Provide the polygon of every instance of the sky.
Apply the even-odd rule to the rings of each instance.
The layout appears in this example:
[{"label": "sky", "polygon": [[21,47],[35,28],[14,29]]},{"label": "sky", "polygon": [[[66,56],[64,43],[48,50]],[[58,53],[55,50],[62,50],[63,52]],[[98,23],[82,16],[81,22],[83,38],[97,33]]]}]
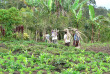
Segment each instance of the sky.
[{"label": "sky", "polygon": [[107,7],[105,8],[110,9],[110,0],[95,0],[96,2],[96,4],[99,8],[99,6],[103,7]]}]

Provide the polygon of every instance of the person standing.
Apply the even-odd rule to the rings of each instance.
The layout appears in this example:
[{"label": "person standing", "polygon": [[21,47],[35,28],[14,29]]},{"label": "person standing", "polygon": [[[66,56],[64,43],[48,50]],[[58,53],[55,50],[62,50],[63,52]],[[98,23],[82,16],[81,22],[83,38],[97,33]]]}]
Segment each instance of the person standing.
[{"label": "person standing", "polygon": [[52,35],[52,43],[54,43],[54,38],[55,34],[54,36],[54,31],[53,29],[51,35],[52,33],[51,37]]},{"label": "person standing", "polygon": [[54,41],[56,45],[57,43],[57,39],[58,39],[57,35],[57,31],[56,29],[54,33],[55,34]]},{"label": "person standing", "polygon": [[52,33],[52,42],[55,44],[57,44],[57,31],[53,30]]},{"label": "person standing", "polygon": [[70,46],[70,37],[67,33],[66,31],[64,37],[65,46]]},{"label": "person standing", "polygon": [[74,40],[73,44],[76,46],[74,47],[78,47],[79,45],[80,35],[77,29],[75,31]]},{"label": "person standing", "polygon": [[46,37],[46,42],[50,43],[50,35],[47,33],[46,32],[45,39]]}]

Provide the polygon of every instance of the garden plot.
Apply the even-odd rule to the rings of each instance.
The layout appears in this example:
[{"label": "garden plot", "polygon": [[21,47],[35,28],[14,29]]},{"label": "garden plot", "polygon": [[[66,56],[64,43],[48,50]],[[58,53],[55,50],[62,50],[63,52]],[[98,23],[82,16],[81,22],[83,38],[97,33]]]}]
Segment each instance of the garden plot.
[{"label": "garden plot", "polygon": [[9,74],[7,73],[14,74],[49,74],[84,74],[86,73],[91,74],[105,74],[110,73],[110,55],[109,55],[106,53],[98,52],[98,53],[91,51],[86,51],[83,49],[77,49],[73,47],[72,46],[68,47],[61,45],[50,44],[44,43],[37,43],[33,41],[22,41],[24,42],[18,41],[7,42],[2,42],[8,49],[9,51],[6,53],[1,52],[0,55],[0,72],[4,74]]}]

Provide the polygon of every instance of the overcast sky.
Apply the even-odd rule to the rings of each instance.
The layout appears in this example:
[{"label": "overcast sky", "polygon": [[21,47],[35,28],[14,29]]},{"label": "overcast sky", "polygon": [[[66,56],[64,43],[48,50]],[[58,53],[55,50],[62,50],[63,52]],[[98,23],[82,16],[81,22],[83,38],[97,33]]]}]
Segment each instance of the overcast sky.
[{"label": "overcast sky", "polygon": [[106,9],[110,9],[110,0],[95,0],[96,2],[97,7],[98,6],[102,6],[108,8]]}]

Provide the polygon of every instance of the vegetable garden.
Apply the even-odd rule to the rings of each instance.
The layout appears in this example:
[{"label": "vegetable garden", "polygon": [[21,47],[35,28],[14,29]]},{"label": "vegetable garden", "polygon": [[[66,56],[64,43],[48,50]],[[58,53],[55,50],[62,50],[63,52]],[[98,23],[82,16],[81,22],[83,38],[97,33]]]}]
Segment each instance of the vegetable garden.
[{"label": "vegetable garden", "polygon": [[[110,55],[109,55],[106,53],[100,52],[96,53],[93,51],[86,51],[86,49],[76,49],[76,48],[71,46],[69,47],[59,44],[58,45],[54,44],[41,43],[37,43],[34,41],[18,41],[14,40],[16,41],[6,41],[4,42],[0,41],[0,43],[2,43],[1,47],[0,60],[0,70],[1,74],[9,74],[7,73],[14,74],[28,74],[26,73],[33,74],[69,74],[87,74],[85,73],[92,74],[105,74],[110,73]],[[106,47],[106,44],[105,45]],[[109,47],[110,49],[110,46]]]}]

